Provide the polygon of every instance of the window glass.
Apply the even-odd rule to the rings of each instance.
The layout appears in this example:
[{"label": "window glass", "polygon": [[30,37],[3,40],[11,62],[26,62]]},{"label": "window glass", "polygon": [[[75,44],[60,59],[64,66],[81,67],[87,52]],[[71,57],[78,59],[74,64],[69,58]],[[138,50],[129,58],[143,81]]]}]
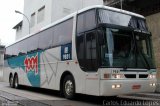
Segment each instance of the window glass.
[{"label": "window glass", "polygon": [[96,27],[96,20],[95,9],[91,10],[90,10],[86,12],[79,14],[78,17],[77,29],[77,33],[80,33],[85,31],[90,30]]},{"label": "window glass", "polygon": [[18,51],[17,46],[18,48],[18,43],[15,44],[10,46],[6,48],[6,53],[4,53],[8,56],[17,56],[18,55]]},{"label": "window glass", "polygon": [[97,65],[97,59],[96,44],[96,32],[94,31],[92,32],[90,32],[86,34],[86,66],[87,70],[96,71]]},{"label": "window glass", "polygon": [[104,9],[100,9],[99,12],[99,23],[106,23],[113,24],[117,25],[128,26],[129,22],[130,22],[131,16],[129,15],[124,14],[116,12],[110,11]]},{"label": "window glass", "polygon": [[26,53],[27,53],[27,50],[28,40],[26,39],[20,42],[19,43],[18,48],[19,54],[23,53],[21,54]]},{"label": "window glass", "polygon": [[31,51],[37,50],[38,46],[38,42],[39,38],[38,34],[35,35],[30,37],[26,39],[27,49],[28,52],[33,52]]},{"label": "window glass", "polygon": [[63,45],[64,44],[71,43],[72,39],[73,23],[73,19],[74,18],[70,19],[55,26],[39,33],[23,40],[7,48],[6,49],[6,54],[11,55],[17,55],[24,54],[28,52],[32,52],[38,49],[38,48],[41,49],[46,49],[53,46]]},{"label": "window glass", "polygon": [[39,34],[39,44],[38,48],[42,49],[46,49],[50,47],[52,47],[52,40],[54,29],[52,28],[50,28],[40,33]]},{"label": "window glass", "polygon": [[54,31],[53,44],[54,46],[58,45],[67,44],[65,43],[70,43],[72,39],[73,24],[73,19],[69,19],[71,20],[68,20],[59,24],[54,27]]},{"label": "window glass", "polygon": [[12,54],[12,46],[10,46],[6,48],[6,55],[7,55],[11,56]]},{"label": "window glass", "polygon": [[39,23],[43,21],[44,20],[45,10],[45,6],[44,6],[38,10],[37,23]]},{"label": "window glass", "polygon": [[18,44],[20,43],[17,43],[13,45],[12,46],[13,51],[12,49],[12,55],[17,56],[18,54]]},{"label": "window glass", "polygon": [[31,16],[31,26],[32,28],[35,24],[35,14],[34,12]]},{"label": "window glass", "polygon": [[144,31],[148,31],[147,25],[146,24],[145,19],[137,17],[136,17],[129,15],[117,12],[107,10],[103,9],[99,9],[98,14],[98,23],[105,23],[117,25],[121,26],[130,27],[135,29],[139,29]]},{"label": "window glass", "polygon": [[147,31],[148,30],[146,22],[140,19],[136,21],[138,21],[138,28],[142,30]]},{"label": "window glass", "polygon": [[147,44],[146,40],[142,40],[141,44],[142,42],[142,53],[146,54],[144,55],[149,55],[149,51],[148,50],[150,49],[147,49]]},{"label": "window glass", "polygon": [[82,69],[83,67],[84,69],[85,64],[84,53],[84,36],[85,38],[84,34],[82,34],[78,36],[77,39],[77,55],[79,63]]}]

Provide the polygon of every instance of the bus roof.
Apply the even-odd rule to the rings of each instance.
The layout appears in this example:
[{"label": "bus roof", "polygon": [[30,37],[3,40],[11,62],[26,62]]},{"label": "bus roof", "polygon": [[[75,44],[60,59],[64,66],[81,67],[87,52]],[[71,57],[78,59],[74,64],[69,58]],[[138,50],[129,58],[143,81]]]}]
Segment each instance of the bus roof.
[{"label": "bus roof", "polygon": [[49,28],[66,20],[73,17],[77,14],[79,14],[92,9],[97,8],[104,9],[117,12],[133,16],[145,19],[145,17],[139,14],[138,14],[124,10],[111,7],[102,5],[93,5],[95,6],[90,6],[83,9],[79,10],[78,11],[71,14],[65,17],[50,24],[42,28],[37,32],[27,35],[13,43],[7,46],[6,47],[6,48],[10,46],[23,40],[36,34]]},{"label": "bus roof", "polygon": [[145,17],[139,14],[134,13],[132,12],[120,9],[107,6],[101,5],[93,5],[95,6],[90,6],[85,8],[78,11],[78,14],[86,11],[91,9],[98,8],[104,9],[117,12],[129,15],[141,18],[145,18]]}]

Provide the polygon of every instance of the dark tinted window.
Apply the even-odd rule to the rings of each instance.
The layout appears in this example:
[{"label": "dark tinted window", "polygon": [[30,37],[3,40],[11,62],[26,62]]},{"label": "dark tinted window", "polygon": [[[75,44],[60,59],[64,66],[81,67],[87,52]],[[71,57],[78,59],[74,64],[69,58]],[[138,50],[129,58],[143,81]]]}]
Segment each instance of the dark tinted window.
[{"label": "dark tinted window", "polygon": [[96,44],[96,32],[94,31],[92,32],[90,32],[86,34],[86,67],[88,70],[95,71],[97,66],[97,59]]},{"label": "dark tinted window", "polygon": [[77,55],[79,63],[82,69],[83,68],[85,67],[85,63],[84,54],[85,53],[84,50],[84,46],[85,48],[84,43],[85,41],[84,36],[85,38],[84,34],[80,34],[82,35],[77,36]]},{"label": "dark tinted window", "polygon": [[77,29],[77,33],[80,33],[85,31],[90,30],[96,27],[96,20],[95,9],[91,10],[90,10],[86,12],[82,13],[78,15]]},{"label": "dark tinted window", "polygon": [[54,31],[53,44],[54,46],[58,45],[67,44],[65,43],[70,43],[72,39],[73,24],[73,19],[70,19],[66,21],[59,24],[54,27]]},{"label": "dark tinted window", "polygon": [[97,58],[97,44],[96,35],[96,31],[94,30],[92,31],[78,35],[77,38],[77,56],[81,69],[85,71],[97,71],[98,64],[97,61],[98,61]]},{"label": "dark tinted window", "polygon": [[6,55],[20,55],[24,54],[28,52],[32,52],[38,49],[48,49],[49,47],[62,45],[64,44],[71,43],[72,39],[73,23],[73,18],[72,18],[57,25],[43,31],[39,33],[25,39],[12,45],[11,46],[6,48]]}]

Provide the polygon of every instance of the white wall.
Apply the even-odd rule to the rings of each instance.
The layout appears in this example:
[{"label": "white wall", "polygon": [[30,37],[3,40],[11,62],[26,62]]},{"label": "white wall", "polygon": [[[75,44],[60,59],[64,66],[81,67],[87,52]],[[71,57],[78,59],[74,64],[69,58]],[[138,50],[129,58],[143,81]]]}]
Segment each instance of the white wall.
[{"label": "white wall", "polygon": [[53,22],[65,16],[78,10],[84,8],[88,6],[95,5],[103,5],[103,0],[53,0],[52,9],[52,22]]},{"label": "white wall", "polygon": [[23,37],[22,34],[22,29],[18,30],[16,30],[16,39],[18,39],[22,37]]},{"label": "white wall", "polygon": [[[78,10],[91,5],[103,5],[103,0],[24,0],[24,12],[23,12],[31,21],[31,13],[32,15],[35,11],[36,15],[35,15],[36,17],[35,26],[30,28],[30,32],[32,33],[37,32],[43,27],[63,17]],[[29,34],[29,25],[27,20],[24,16],[23,21],[22,32],[22,36],[20,36],[18,35],[16,40],[18,40],[20,38]],[[43,22],[37,24],[37,14],[39,9],[44,6],[45,4],[45,18]]]},{"label": "white wall", "polygon": [[[52,0],[24,0],[24,13],[29,19],[30,21],[31,19],[31,13],[32,15],[35,11],[36,16],[35,14],[36,17],[35,18],[35,26],[31,27],[30,28],[30,32],[33,33],[39,31],[41,27],[45,26],[51,23],[51,14]],[[45,17],[43,22],[37,24],[37,16],[38,10],[42,7],[45,6]],[[23,36],[27,35],[29,32],[29,27],[28,22],[24,16],[23,21],[23,25],[22,32]]]}]

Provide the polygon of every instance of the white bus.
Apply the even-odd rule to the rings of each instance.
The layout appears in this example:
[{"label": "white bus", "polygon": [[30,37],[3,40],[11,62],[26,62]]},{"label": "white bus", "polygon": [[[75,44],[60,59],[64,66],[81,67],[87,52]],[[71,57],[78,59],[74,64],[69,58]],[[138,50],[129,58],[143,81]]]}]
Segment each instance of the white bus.
[{"label": "white bus", "polygon": [[42,29],[38,32],[30,35],[6,47],[4,75],[4,80],[9,82],[11,87],[17,88],[21,85],[51,89],[61,91],[66,98],[70,99],[74,97],[76,93],[98,96],[114,96],[122,94],[127,94],[141,92],[154,92],[156,85],[156,71],[152,49],[151,33],[148,30],[145,19],[143,16],[134,13],[105,6],[101,6],[91,6],[76,12]]}]

